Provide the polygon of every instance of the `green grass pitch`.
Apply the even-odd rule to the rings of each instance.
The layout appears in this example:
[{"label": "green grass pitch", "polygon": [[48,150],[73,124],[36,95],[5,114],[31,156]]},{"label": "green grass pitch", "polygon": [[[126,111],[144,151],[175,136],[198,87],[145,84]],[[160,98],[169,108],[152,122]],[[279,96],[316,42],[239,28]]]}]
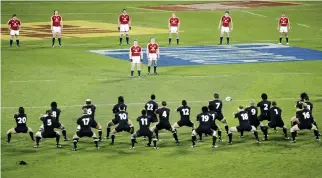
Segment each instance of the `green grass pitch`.
[{"label": "green grass pitch", "polygon": [[[192,120],[198,114],[202,105],[206,105],[215,92],[219,92],[223,100],[226,95],[235,99],[231,102],[224,102],[224,113],[230,126],[236,126],[237,121],[232,118],[232,114],[239,105],[247,105],[250,99],[258,101],[262,92],[268,93],[270,99],[275,99],[283,111],[283,118],[289,129],[289,120],[295,113],[294,105],[301,92],[307,92],[315,106],[314,115],[318,124],[322,124],[321,97],[322,61],[248,64],[168,67],[159,67],[160,76],[146,76],[147,66],[143,66],[143,76],[141,80],[129,78],[130,67],[129,62],[87,52],[91,49],[108,49],[119,48],[117,36],[87,38],[63,38],[64,47],[51,49],[50,39],[29,41],[21,41],[21,49],[9,48],[8,40],[1,40],[1,77],[2,81],[1,122],[1,172],[3,178],[77,177],[81,178],[86,177],[162,177],[265,177],[321,177],[322,155],[321,143],[316,142],[311,131],[300,131],[296,145],[283,140],[281,129],[278,133],[269,132],[269,140],[257,146],[251,133],[246,133],[243,141],[234,134],[234,145],[227,146],[228,138],[224,135],[224,143],[218,143],[218,149],[211,149],[211,138],[207,138],[194,149],[190,148],[191,128],[182,128],[177,131],[182,146],[176,146],[169,131],[161,131],[158,151],[144,147],[145,142],[140,138],[135,150],[130,150],[130,134],[122,133],[116,136],[115,146],[110,146],[108,141],[100,142],[101,150],[96,150],[91,139],[80,139],[78,152],[72,152],[72,142],[61,142],[63,149],[56,149],[54,139],[41,142],[41,148],[35,150],[28,134],[13,135],[11,144],[5,144],[7,130],[16,125],[12,116],[19,106],[25,106],[28,117],[28,125],[36,132],[41,123],[38,118],[54,99],[62,108],[61,121],[67,129],[68,138],[71,138],[76,129],[76,120],[82,113],[80,107],[88,97],[97,105],[97,120],[103,127],[105,136],[105,125],[113,117],[111,110],[119,95],[124,95],[127,104],[130,119],[134,122],[151,93],[155,93],[158,101],[167,100],[172,111],[171,124],[180,119],[175,110],[182,99],[186,99],[192,108]],[[58,9],[65,20],[82,20],[109,23],[115,23],[121,9],[126,7],[133,20],[133,26],[166,29],[171,12],[146,10],[134,7],[149,5],[183,3],[179,2],[19,2],[13,3],[1,2],[2,8],[1,20],[4,25],[15,12],[23,23],[48,22],[54,9]],[[260,41],[277,42],[276,20],[283,11],[291,18],[290,45],[300,47],[322,50],[322,39],[321,2],[305,2],[302,6],[290,6],[250,9],[246,11],[267,16],[267,18],[237,10],[230,11],[234,21],[234,29],[231,43],[251,43]],[[202,11],[198,12],[176,12],[182,21],[181,46],[196,45],[213,45],[218,43],[219,32],[217,27],[222,11]],[[137,38],[143,47],[153,35],[161,46],[166,46],[168,35],[164,34],[136,35],[130,39]],[[27,161],[28,166],[20,166],[15,163],[21,160]],[[200,19],[208,19],[206,24]],[[305,23],[308,27],[297,25]],[[190,76],[207,76],[195,78]]]}]

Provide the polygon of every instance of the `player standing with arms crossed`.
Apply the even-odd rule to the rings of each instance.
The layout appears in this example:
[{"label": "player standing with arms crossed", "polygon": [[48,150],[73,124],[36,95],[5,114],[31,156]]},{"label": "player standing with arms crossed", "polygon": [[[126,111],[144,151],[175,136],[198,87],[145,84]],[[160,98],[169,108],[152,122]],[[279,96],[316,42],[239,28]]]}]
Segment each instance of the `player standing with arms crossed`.
[{"label": "player standing with arms crossed", "polygon": [[131,30],[131,23],[130,16],[127,14],[126,9],[122,9],[122,15],[121,13],[118,19],[118,29],[120,32],[120,40],[119,38],[120,44],[118,45],[122,45],[122,43],[124,32],[126,35],[126,41],[128,46],[129,44],[129,30]]},{"label": "player standing with arms crossed", "polygon": [[55,42],[55,38],[58,38],[59,46],[60,48],[61,46],[61,33],[63,29],[63,22],[62,18],[59,14],[57,10],[56,11],[55,9],[54,14],[51,18],[51,30],[53,35],[52,42],[52,46],[54,49]]},{"label": "player standing with arms crossed", "polygon": [[147,46],[147,50],[148,66],[148,74],[150,74],[150,70],[152,63],[154,67],[154,74],[157,74],[156,70],[157,66],[157,59],[160,58],[159,46],[158,45],[155,41],[155,38],[151,38],[150,42]]},{"label": "player standing with arms crossed", "polygon": [[13,14],[11,19],[7,22],[10,33],[10,47],[12,47],[14,36],[16,36],[16,43],[17,47],[20,47],[19,35],[19,31],[21,27],[21,21],[17,18],[16,14]]},{"label": "player standing with arms crossed", "polygon": [[230,33],[233,29],[233,23],[232,19],[229,15],[229,12],[227,11],[225,11],[225,15],[221,17],[220,21],[219,22],[218,29],[221,29],[220,40],[220,41],[219,45],[223,45],[222,44],[224,33],[226,33],[227,39],[227,44],[229,44],[230,40]]},{"label": "player standing with arms crossed", "polygon": [[168,26],[169,30],[169,45],[171,44],[172,36],[173,33],[177,34],[176,35],[177,46],[179,43],[179,36],[178,36],[179,34],[180,20],[178,17],[177,18],[175,13],[172,13],[172,17],[169,20]]},{"label": "player standing with arms crossed", "polygon": [[290,26],[290,22],[289,18],[284,14],[286,13],[282,13],[282,16],[279,18],[278,23],[277,30],[279,30],[280,34],[279,43],[277,44],[282,44],[282,38],[283,34],[284,34],[286,41],[287,46],[289,44],[288,41],[288,31],[289,31],[291,27]]},{"label": "player standing with arms crossed", "polygon": [[131,77],[133,77],[134,73],[135,66],[137,66],[138,75],[140,78],[141,72],[141,63],[143,59],[143,57],[142,48],[138,45],[138,41],[136,40],[134,40],[134,44],[133,45],[130,49],[129,54],[129,58],[131,62]]}]

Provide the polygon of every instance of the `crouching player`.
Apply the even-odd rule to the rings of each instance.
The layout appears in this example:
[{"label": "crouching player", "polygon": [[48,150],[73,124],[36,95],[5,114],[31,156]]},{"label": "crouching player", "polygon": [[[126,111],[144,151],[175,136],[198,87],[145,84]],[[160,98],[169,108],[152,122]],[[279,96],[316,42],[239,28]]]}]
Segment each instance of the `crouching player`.
[{"label": "crouching player", "polygon": [[55,118],[53,117],[51,112],[50,110],[46,113],[48,114],[43,115],[40,119],[42,121],[43,125],[43,130],[36,133],[36,144],[34,147],[34,148],[38,148],[39,147],[39,143],[42,138],[56,138],[56,148],[61,148],[61,145],[59,144],[60,138],[60,134],[59,132],[54,130],[59,124]]},{"label": "crouching player", "polygon": [[202,109],[202,113],[198,114],[197,117],[197,121],[199,121],[199,127],[195,130],[192,131],[192,147],[195,147],[196,141],[196,134],[205,134],[212,135],[213,137],[212,147],[214,148],[218,147],[216,145],[216,139],[217,139],[216,135],[216,131],[212,130],[213,118],[208,112],[208,108],[207,106],[203,106]]},{"label": "crouching player", "polygon": [[239,106],[238,111],[238,113],[234,113],[234,117],[239,119],[239,126],[235,127],[231,127],[228,132],[229,140],[229,144],[232,144],[232,132],[250,131],[253,132],[254,135],[257,141],[257,143],[260,143],[258,136],[258,133],[255,127],[250,125],[249,122],[249,117],[248,112],[244,110],[243,106]]},{"label": "crouching player", "polygon": [[14,118],[16,122],[17,127],[8,130],[7,133],[8,140],[5,142],[9,144],[11,139],[11,134],[14,134],[25,133],[29,132],[29,134],[32,140],[35,141],[34,139],[33,132],[31,128],[27,127],[26,122],[27,124],[27,115],[26,115],[23,107],[19,107],[18,112],[19,113],[14,114]]},{"label": "crouching player", "polygon": [[312,124],[311,119],[312,115],[309,109],[308,110],[308,105],[305,103],[302,104],[303,109],[299,111],[297,111],[296,115],[296,119],[293,120],[294,123],[298,123],[291,128],[292,139],[292,142],[296,143],[296,137],[297,133],[296,132],[300,130],[308,129],[309,130],[313,130],[315,136],[317,141],[320,141],[319,134],[320,136],[319,132],[314,124]]},{"label": "crouching player", "polygon": [[85,137],[92,137],[94,140],[95,145],[96,149],[100,149],[99,145],[98,147],[98,142],[99,140],[96,135],[91,129],[92,128],[101,129],[101,127],[88,113],[86,109],[84,109],[83,117],[82,115],[79,119],[78,117],[77,124],[78,124],[77,131],[73,137],[73,145],[74,143],[73,151],[77,151],[77,144],[80,138]]},{"label": "crouching player", "polygon": [[139,78],[141,74],[141,64],[143,60],[143,56],[142,49],[138,44],[138,41],[136,40],[134,40],[134,44],[133,45],[130,49],[129,54],[129,58],[131,62],[131,76],[132,78],[134,74],[135,66],[137,67],[138,74]]},{"label": "crouching player", "polygon": [[160,57],[159,47],[157,43],[155,42],[155,38],[151,38],[151,40],[149,44],[147,45],[147,49],[146,53],[147,51],[148,65],[148,74],[150,74],[150,69],[153,64],[154,67],[154,74],[157,74],[156,70],[157,68],[157,61]]},{"label": "crouching player", "polygon": [[134,128],[132,123],[128,118],[128,114],[125,110],[125,105],[121,105],[119,109],[121,111],[115,114],[115,118],[107,124],[107,127],[110,127],[116,124],[118,124],[118,125],[111,133],[111,145],[115,144],[114,143],[115,138],[115,134],[120,132],[124,131],[128,132],[132,134],[134,133]]},{"label": "crouching player", "polygon": [[[144,136],[148,137],[148,144],[145,146],[150,147],[151,145],[153,134],[153,133],[150,129],[150,125],[153,121],[153,119],[151,117],[147,116],[146,110],[142,110],[141,113],[142,115],[137,118],[137,120],[139,123],[140,128],[139,129],[137,132],[131,135],[131,148],[129,149],[133,149],[135,145],[136,141],[136,138],[139,137]],[[157,146],[157,139],[155,138],[153,139],[154,149],[158,149]]]}]

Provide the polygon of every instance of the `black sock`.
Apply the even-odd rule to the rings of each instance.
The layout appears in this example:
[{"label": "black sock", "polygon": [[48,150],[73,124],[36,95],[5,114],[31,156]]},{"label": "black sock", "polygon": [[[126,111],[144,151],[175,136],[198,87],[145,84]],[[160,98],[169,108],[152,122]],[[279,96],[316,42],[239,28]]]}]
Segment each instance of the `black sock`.
[{"label": "black sock", "polygon": [[96,138],[94,138],[95,147],[97,148],[98,146],[98,139]]},{"label": "black sock", "polygon": [[58,38],[59,45],[61,45],[61,38]]},{"label": "black sock", "polygon": [[151,145],[152,139],[152,137],[148,137],[148,145]]},{"label": "black sock", "polygon": [[129,38],[130,37],[126,36],[126,43],[129,44]]},{"label": "black sock", "polygon": [[111,130],[108,126],[107,130],[106,137],[109,138],[110,130]]},{"label": "black sock", "polygon": [[52,46],[54,46],[55,42],[55,38],[52,38]]},{"label": "black sock", "polygon": [[112,141],[110,142],[113,144],[115,139],[115,135],[113,134],[111,137]]},{"label": "black sock", "polygon": [[66,138],[67,140],[67,135],[66,130],[62,130],[62,134],[65,140]]},{"label": "black sock", "polygon": [[156,139],[159,139],[159,133],[158,129],[155,129],[155,133]]},{"label": "black sock", "polygon": [[37,137],[36,135],[36,145],[39,145],[39,143],[41,139],[41,137]]},{"label": "black sock", "polygon": [[199,137],[199,140],[202,140],[202,133],[198,133]]},{"label": "black sock", "polygon": [[135,75],[134,74],[134,71],[131,71],[131,76]]},{"label": "black sock", "polygon": [[224,37],[220,37],[220,44],[222,44],[223,38]]},{"label": "black sock", "polygon": [[316,139],[319,139],[319,131],[318,130],[314,130],[314,134],[316,137]]},{"label": "black sock", "polygon": [[175,132],[173,132],[173,137],[178,144],[179,141],[178,140],[177,133]]},{"label": "black sock", "polygon": [[267,140],[268,134],[268,128],[264,126],[261,126],[261,129],[264,135],[264,140]]},{"label": "black sock", "polygon": [[134,133],[134,127],[132,127],[134,126],[130,127],[130,132],[129,130],[130,134],[132,134]]},{"label": "black sock", "polygon": [[225,125],[225,129],[227,134],[228,134],[228,129],[229,129],[228,125]]},{"label": "black sock", "polygon": [[21,45],[20,44],[20,42],[18,38],[16,41],[17,46]]},{"label": "black sock", "polygon": [[168,42],[169,40],[169,44],[171,44],[172,37],[171,39],[170,36]]},{"label": "black sock", "polygon": [[178,45],[179,43],[179,38],[176,39],[177,43]]},{"label": "black sock", "polygon": [[212,139],[213,141],[213,145],[216,145],[216,141],[217,137],[215,136],[214,135]]},{"label": "black sock", "polygon": [[288,43],[288,35],[286,38],[286,42]]},{"label": "black sock", "polygon": [[291,132],[292,137],[293,141],[295,141],[296,133],[297,132]]},{"label": "black sock", "polygon": [[280,43],[282,43],[282,37],[279,38]]},{"label": "black sock", "polygon": [[148,66],[148,73],[150,73],[150,68],[152,67]]},{"label": "black sock", "polygon": [[218,135],[219,139],[221,139],[222,133],[221,131],[218,131]]},{"label": "black sock", "polygon": [[225,38],[227,39],[227,43],[228,45],[230,41],[230,37]]},{"label": "black sock", "polygon": [[232,143],[232,133],[229,133],[228,135],[229,139],[229,143]]},{"label": "black sock", "polygon": [[192,136],[192,145],[195,146],[196,138],[196,136]]},{"label": "black sock", "polygon": [[245,130],[241,130],[240,133],[240,137],[243,137],[244,131]]},{"label": "black sock", "polygon": [[11,40],[10,38],[10,46],[12,46],[13,42],[12,38]]},{"label": "black sock", "polygon": [[10,142],[11,138],[11,133],[8,133],[7,135],[8,139],[7,142]]},{"label": "black sock", "polygon": [[119,38],[120,44],[122,44],[123,37],[121,37]]},{"label": "black sock", "polygon": [[33,132],[29,132],[29,134],[32,140],[35,141]]},{"label": "black sock", "polygon": [[156,73],[157,66],[154,66],[154,73]]},{"label": "black sock", "polygon": [[78,139],[73,139],[73,142],[74,148],[77,148],[77,145]]},{"label": "black sock", "polygon": [[154,147],[157,147],[157,140],[153,140]]},{"label": "black sock", "polygon": [[254,135],[257,141],[259,141],[258,136],[258,132],[256,131],[255,130]]},{"label": "black sock", "polygon": [[102,130],[100,129],[98,129],[99,140],[101,140],[102,136]]},{"label": "black sock", "polygon": [[56,138],[56,144],[59,145],[60,137],[60,135],[57,135]]},{"label": "black sock", "polygon": [[287,137],[287,129],[285,128],[283,128],[283,132],[285,137]]},{"label": "black sock", "polygon": [[141,74],[141,71],[139,69],[138,71],[138,76],[142,75]]},{"label": "black sock", "polygon": [[136,140],[135,142],[135,138],[133,138],[132,140],[131,138],[131,143],[132,147],[134,147]]}]

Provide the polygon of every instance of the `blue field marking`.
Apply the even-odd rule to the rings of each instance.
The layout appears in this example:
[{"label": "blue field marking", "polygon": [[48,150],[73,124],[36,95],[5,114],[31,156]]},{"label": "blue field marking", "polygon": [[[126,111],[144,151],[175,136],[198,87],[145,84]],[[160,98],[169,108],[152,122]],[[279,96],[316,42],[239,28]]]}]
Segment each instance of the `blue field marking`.
[{"label": "blue field marking", "polygon": [[[222,45],[212,46],[198,46],[176,47],[164,47],[160,48],[160,52],[161,56],[158,62],[158,66],[167,66],[190,65],[226,64],[254,63],[269,62],[280,62],[295,61],[318,60],[322,60],[322,51],[315,50],[281,45],[270,43],[255,43],[251,44]],[[90,52],[96,53],[115,58],[126,60],[128,60],[129,49],[116,49],[112,50],[90,50]],[[146,63],[147,59],[144,48],[144,63]]]}]

